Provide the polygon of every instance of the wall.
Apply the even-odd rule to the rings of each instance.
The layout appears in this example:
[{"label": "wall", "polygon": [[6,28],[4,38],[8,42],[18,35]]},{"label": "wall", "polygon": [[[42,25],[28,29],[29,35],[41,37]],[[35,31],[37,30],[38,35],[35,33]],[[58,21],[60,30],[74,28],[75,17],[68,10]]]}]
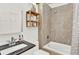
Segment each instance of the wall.
[{"label": "wall", "polygon": [[51,21],[51,40],[55,42],[66,44],[71,45],[72,35],[72,28],[73,14],[73,8],[72,4],[68,4],[66,5],[61,6],[53,8],[52,9],[52,14],[51,18],[52,16]]},{"label": "wall", "polygon": [[32,6],[32,4],[30,3],[25,3],[27,4],[23,3],[25,4],[21,3],[4,3],[0,4],[0,10],[16,10],[17,8],[18,12],[19,12],[23,13],[21,14],[22,18],[21,16],[22,20],[22,29],[21,27],[22,32],[16,33],[6,34],[0,35],[0,43],[2,43],[8,40],[10,40],[13,35],[15,38],[19,38],[18,37],[19,34],[23,34],[24,35],[24,39],[28,41],[31,41],[32,42],[38,39],[38,34],[37,36],[38,32],[38,29],[36,28],[27,28],[26,25],[26,18],[25,14],[26,16],[26,11],[30,9]]},{"label": "wall", "polygon": [[72,33],[72,41],[71,54],[74,55],[79,55],[79,4],[77,2],[75,5],[74,3],[73,16],[73,26],[72,30],[73,28]]},{"label": "wall", "polygon": [[23,32],[25,40],[29,41],[30,42],[38,45],[38,28],[36,27],[26,27],[26,11],[28,11],[32,6],[31,2],[30,4],[26,4],[23,8],[24,8],[23,11]]},{"label": "wall", "polygon": [[[39,28],[39,33],[40,33],[40,35],[38,34],[39,36],[40,47],[44,46],[46,44],[50,41],[50,38],[47,38],[48,35],[50,37],[50,18],[51,18],[51,9],[50,6],[48,4],[45,4],[46,3],[42,4],[41,9],[40,11],[42,12],[40,14],[41,14],[41,17],[43,17],[41,18],[41,27]],[[41,29],[40,28],[41,28]]]}]

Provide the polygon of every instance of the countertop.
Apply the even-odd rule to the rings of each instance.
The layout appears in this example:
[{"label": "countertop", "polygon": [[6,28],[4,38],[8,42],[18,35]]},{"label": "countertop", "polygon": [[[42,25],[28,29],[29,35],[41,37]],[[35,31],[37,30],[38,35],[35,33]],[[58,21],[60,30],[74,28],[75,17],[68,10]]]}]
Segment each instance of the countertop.
[{"label": "countertop", "polygon": [[18,55],[36,46],[35,45],[35,44],[30,43],[24,40],[22,41],[17,41],[15,45],[9,46],[9,44],[7,44],[0,46],[0,51],[4,50],[8,48],[10,48],[16,46],[20,44],[26,44],[27,46],[20,49],[12,52],[6,55]]}]

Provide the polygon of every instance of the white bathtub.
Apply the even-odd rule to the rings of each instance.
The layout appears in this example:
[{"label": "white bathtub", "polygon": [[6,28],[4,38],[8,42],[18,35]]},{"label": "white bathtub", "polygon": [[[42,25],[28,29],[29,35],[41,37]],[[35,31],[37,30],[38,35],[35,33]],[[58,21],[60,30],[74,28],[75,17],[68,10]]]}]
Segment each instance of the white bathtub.
[{"label": "white bathtub", "polygon": [[59,43],[53,42],[51,42],[49,43],[42,48],[47,49],[51,51],[51,53],[55,52],[57,54],[66,55],[70,55],[71,51],[71,46]]}]

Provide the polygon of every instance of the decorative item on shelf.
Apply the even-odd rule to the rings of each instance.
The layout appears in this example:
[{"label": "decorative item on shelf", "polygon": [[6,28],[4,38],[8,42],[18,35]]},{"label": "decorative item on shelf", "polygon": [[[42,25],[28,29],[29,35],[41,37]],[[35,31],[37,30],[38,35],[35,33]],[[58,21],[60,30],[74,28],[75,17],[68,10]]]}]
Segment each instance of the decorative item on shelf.
[{"label": "decorative item on shelf", "polygon": [[35,12],[36,11],[35,4],[32,4],[32,6],[31,11]]},{"label": "decorative item on shelf", "polygon": [[30,10],[26,12],[26,26],[29,27],[38,27],[39,21],[38,23],[40,14],[31,10]]},{"label": "decorative item on shelf", "polygon": [[36,3],[36,11],[38,14],[39,10],[39,4],[41,3]]},{"label": "decorative item on shelf", "polygon": [[38,11],[39,7],[39,4],[41,3],[33,3],[34,11],[36,11],[38,14],[39,9]]}]

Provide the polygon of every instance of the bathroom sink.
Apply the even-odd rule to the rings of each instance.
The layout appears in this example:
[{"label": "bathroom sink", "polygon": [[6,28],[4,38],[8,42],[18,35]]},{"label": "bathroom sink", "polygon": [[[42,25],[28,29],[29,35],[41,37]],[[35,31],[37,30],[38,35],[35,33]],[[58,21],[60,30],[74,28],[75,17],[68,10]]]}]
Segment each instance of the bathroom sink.
[{"label": "bathroom sink", "polygon": [[18,45],[23,43],[21,42],[16,42],[16,44],[11,46],[6,42],[3,43],[3,41],[0,46],[0,51],[5,49]]},{"label": "bathroom sink", "polygon": [[5,55],[15,51],[23,48],[27,46],[26,44],[20,44],[15,46],[2,50],[1,53],[3,55]]},{"label": "bathroom sink", "polygon": [[22,41],[17,41],[16,44],[10,46],[8,43],[4,43],[0,45],[0,51],[1,55],[18,55],[34,47],[35,47],[35,45],[31,43],[24,40]]}]

